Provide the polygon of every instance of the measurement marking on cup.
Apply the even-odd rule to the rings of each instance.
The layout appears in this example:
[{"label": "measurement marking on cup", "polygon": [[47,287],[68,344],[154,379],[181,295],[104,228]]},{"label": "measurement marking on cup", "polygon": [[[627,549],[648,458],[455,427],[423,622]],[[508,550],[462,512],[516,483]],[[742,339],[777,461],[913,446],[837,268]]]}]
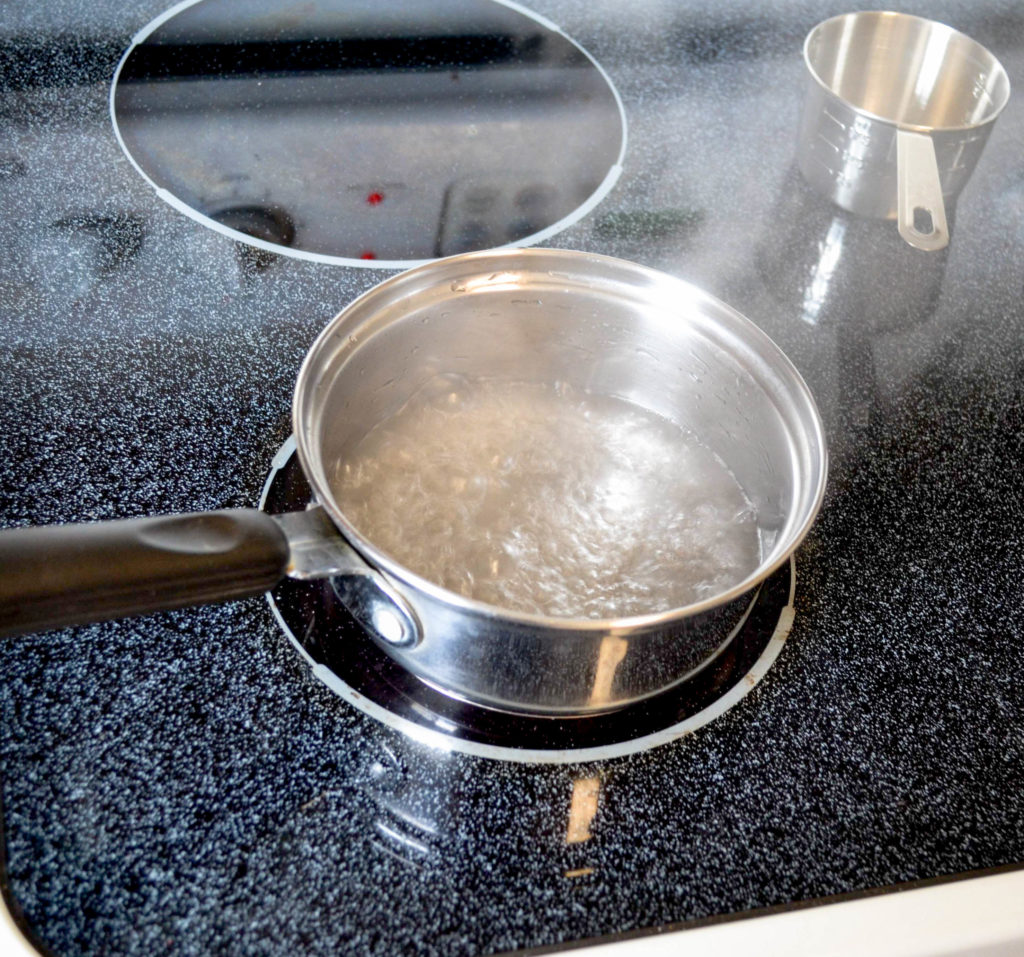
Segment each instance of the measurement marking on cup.
[{"label": "measurement marking on cup", "polygon": [[846,131],[847,127],[845,123],[835,116],[826,108],[822,110],[824,115],[825,116],[834,121],[841,130]]},{"label": "measurement marking on cup", "polygon": [[816,135],[819,140],[835,152],[841,154],[843,151],[841,146],[831,141],[824,133],[820,132]]}]

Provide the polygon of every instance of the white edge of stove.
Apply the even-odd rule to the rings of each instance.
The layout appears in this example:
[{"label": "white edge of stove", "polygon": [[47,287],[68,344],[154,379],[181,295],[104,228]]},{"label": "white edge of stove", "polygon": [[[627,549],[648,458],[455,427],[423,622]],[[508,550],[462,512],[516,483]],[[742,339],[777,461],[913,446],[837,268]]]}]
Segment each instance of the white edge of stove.
[{"label": "white edge of stove", "polygon": [[918,957],[1020,957],[1024,952],[1024,869],[829,904],[825,904],[660,934],[646,935],[572,950],[573,957],[668,957],[685,951],[686,957],[721,957],[725,955],[756,954],[760,957]]},{"label": "white edge of stove", "polygon": [[[899,957],[1014,957],[1024,953],[1024,869],[1010,872],[807,908],[574,949],[570,952],[581,957],[659,957],[679,954],[684,946],[687,957],[706,957],[755,953],[762,957]],[[33,955],[37,952],[20,933],[4,902],[0,919],[0,955]]]}]

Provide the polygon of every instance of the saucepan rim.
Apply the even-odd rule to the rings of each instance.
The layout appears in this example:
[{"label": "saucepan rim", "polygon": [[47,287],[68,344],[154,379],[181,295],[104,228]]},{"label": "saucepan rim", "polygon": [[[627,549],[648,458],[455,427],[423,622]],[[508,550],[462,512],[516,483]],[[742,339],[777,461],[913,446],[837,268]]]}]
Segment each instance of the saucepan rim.
[{"label": "saucepan rim", "polygon": [[[788,561],[815,522],[824,498],[828,471],[828,454],[823,424],[811,391],[791,360],[763,330],[732,307],[677,277],[626,260],[574,250],[531,247],[470,252],[413,267],[374,286],[352,301],[328,323],[309,349],[299,371],[292,404],[293,427],[299,461],[318,503],[324,508],[344,538],[367,563],[393,581],[419,591],[454,610],[483,619],[543,628],[600,633],[655,630],[717,608],[750,592]],[[337,351],[347,336],[338,336],[339,327],[376,299],[384,300],[397,287],[408,286],[421,279],[437,276],[439,282],[454,265],[473,264],[483,276],[499,270],[526,270],[546,259],[545,273],[552,257],[568,264],[586,264],[597,270],[628,269],[659,283],[671,282],[695,301],[725,313],[744,333],[746,342],[770,353],[777,373],[785,382],[808,430],[804,437],[812,451],[817,453],[817,468],[803,478],[814,487],[801,522],[790,532],[784,548],[771,550],[775,557],[763,562],[749,575],[729,589],[701,601],[661,611],[614,618],[558,617],[506,608],[467,597],[428,580],[379,549],[371,539],[357,529],[338,506],[328,484],[307,416],[316,389],[315,372],[326,351]]]}]

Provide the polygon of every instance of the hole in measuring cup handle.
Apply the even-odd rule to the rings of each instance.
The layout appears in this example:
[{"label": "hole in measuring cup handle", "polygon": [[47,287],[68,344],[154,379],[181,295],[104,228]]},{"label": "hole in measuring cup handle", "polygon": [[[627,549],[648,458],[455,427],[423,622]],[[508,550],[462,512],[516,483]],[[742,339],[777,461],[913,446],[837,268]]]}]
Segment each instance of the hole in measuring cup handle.
[{"label": "hole in measuring cup handle", "polygon": [[331,579],[332,588],[339,599],[360,626],[380,642],[396,648],[409,649],[417,646],[422,641],[422,628],[416,614],[407,601],[382,574],[368,567],[365,572],[346,573]]},{"label": "hole in measuring cup handle", "polygon": [[915,231],[923,235],[931,235],[935,230],[933,218],[931,212],[923,207],[918,206],[913,209],[913,227]]}]

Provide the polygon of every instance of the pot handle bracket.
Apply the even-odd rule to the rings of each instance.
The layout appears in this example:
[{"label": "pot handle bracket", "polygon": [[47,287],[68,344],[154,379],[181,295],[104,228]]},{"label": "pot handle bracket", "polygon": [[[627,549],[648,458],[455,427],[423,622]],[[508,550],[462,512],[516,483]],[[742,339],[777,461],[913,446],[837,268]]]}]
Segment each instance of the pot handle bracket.
[{"label": "pot handle bracket", "polygon": [[423,631],[417,615],[410,604],[385,574],[369,565],[341,536],[322,506],[315,505],[304,511],[272,516],[284,533],[290,549],[290,560],[287,570],[288,577],[301,580],[318,579],[330,577],[337,596],[360,625],[384,645],[410,650],[422,641]]}]

